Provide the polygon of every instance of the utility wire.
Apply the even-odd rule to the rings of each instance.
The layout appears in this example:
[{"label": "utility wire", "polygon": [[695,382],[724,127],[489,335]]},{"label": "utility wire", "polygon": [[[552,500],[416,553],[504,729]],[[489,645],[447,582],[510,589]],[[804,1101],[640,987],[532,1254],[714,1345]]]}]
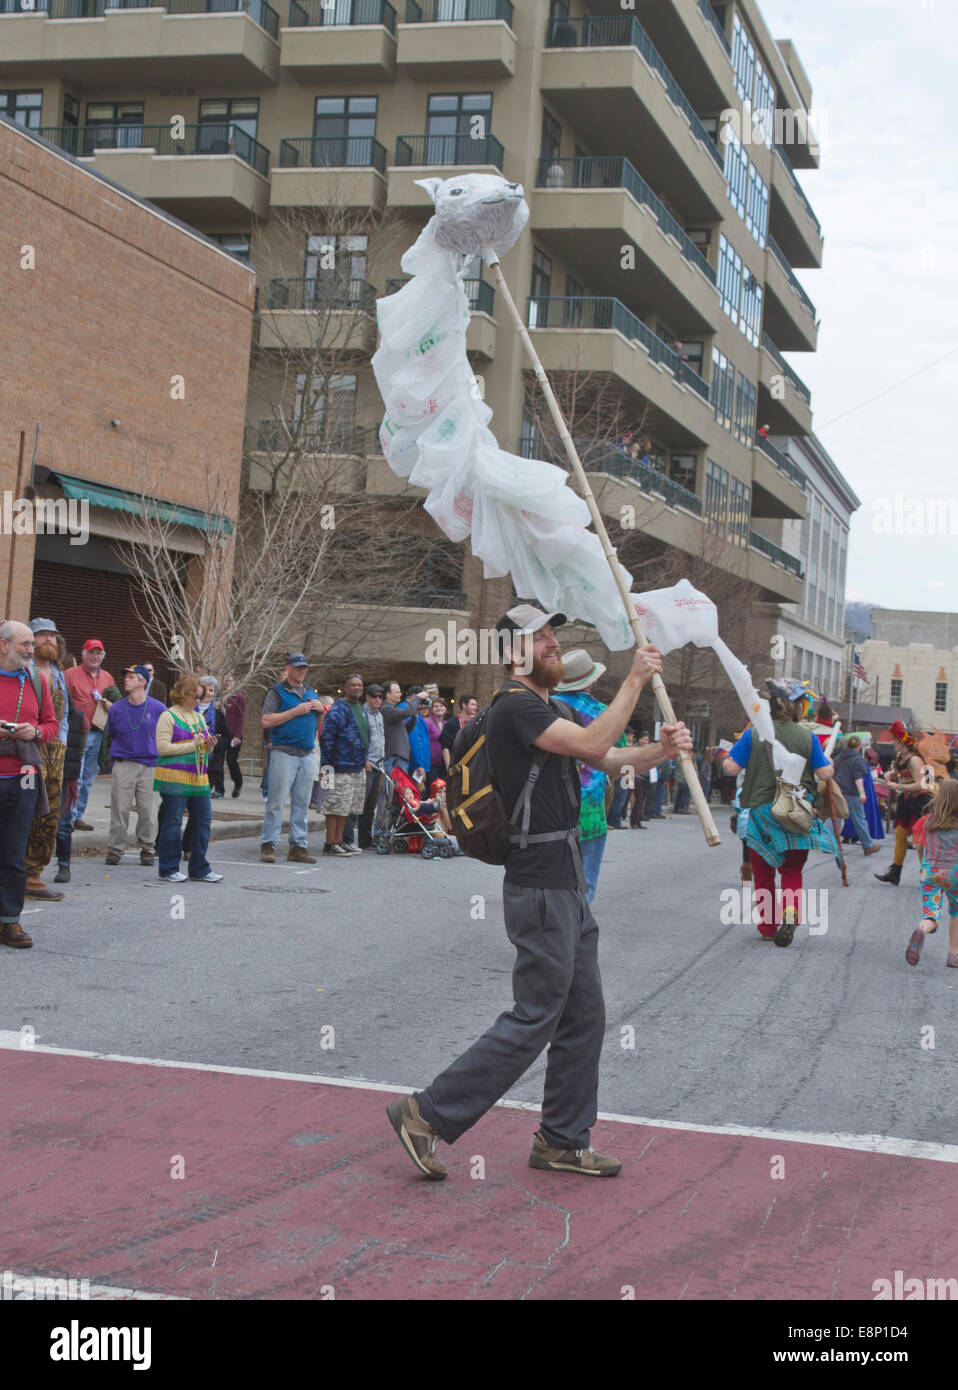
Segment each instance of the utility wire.
[{"label": "utility wire", "polygon": [[885,388],[874,396],[862,402],[822,425],[816,425],[815,430],[816,434],[883,397],[909,381],[936,366],[941,362],[958,353],[958,347],[955,347],[945,354]]}]

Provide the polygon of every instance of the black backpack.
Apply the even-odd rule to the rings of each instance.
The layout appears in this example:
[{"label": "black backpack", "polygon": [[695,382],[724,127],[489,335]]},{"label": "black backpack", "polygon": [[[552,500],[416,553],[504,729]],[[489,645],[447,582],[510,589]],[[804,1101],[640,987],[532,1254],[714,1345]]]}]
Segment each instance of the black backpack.
[{"label": "black backpack", "polygon": [[[531,799],[542,768],[549,755],[545,750],[535,749],[529,774],[511,815],[505,813],[493,781],[486,732],[491,704],[486,706],[459,731],[453,744],[447,789],[447,807],[459,847],[469,856],[490,864],[502,865],[513,847],[526,848],[529,844],[566,839],[570,842],[581,888],[585,885],[581,872],[581,857],[577,848],[578,829],[530,834]],[[563,758],[561,764],[562,779],[572,806],[578,807],[578,794],[572,783],[568,759]],[[507,686],[495,694],[492,703],[507,694],[528,692],[526,686]],[[567,706],[555,701],[563,717],[572,718]]]}]

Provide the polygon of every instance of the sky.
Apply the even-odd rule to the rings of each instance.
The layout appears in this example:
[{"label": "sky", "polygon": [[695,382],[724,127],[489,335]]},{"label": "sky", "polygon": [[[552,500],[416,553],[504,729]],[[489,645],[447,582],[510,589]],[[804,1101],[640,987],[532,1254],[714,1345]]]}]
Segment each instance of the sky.
[{"label": "sky", "polygon": [[812,86],[812,122],[821,146],[820,169],[798,173],[824,231],[824,267],[796,272],[816,306],[821,321],[817,353],[787,355],[812,392],[813,429],[862,503],[851,522],[846,599],[894,608],[958,612],[958,453],[955,430],[958,413],[958,138],[949,105],[958,86],[958,9],[953,0],[758,0],[773,39],[792,39]]}]

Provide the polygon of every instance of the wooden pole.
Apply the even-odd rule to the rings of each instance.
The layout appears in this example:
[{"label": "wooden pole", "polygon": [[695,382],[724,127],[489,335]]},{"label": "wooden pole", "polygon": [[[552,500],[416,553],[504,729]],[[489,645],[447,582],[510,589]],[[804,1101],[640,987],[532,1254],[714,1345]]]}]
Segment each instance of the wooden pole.
[{"label": "wooden pole", "polygon": [[[589,512],[620,595],[637,645],[645,645],[649,642],[641,626],[600,511],[562,413],[528,333],[503,276],[498,255],[488,248],[484,258],[495,274],[497,283],[531,361]],[[688,752],[683,751],[678,754],[707,843],[712,847],[722,842],[698,778],[694,761]],[[665,722],[676,723],[676,717],[665,686],[659,674],[652,676],[652,688]]]}]

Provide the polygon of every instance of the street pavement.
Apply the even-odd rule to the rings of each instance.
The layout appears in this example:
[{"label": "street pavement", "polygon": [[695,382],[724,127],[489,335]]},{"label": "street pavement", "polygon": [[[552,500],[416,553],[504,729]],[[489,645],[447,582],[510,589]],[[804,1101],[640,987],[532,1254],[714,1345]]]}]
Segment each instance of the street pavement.
[{"label": "street pavement", "polygon": [[872,877],[888,860],[848,846],[850,888],[829,859],[816,854],[806,876],[818,921],[782,951],[740,921],[739,851],[724,807],[712,807],[724,842],[709,850],[694,815],[652,822],[645,831],[610,832],[595,905],[608,1018],[594,1143],[626,1160],[622,1176],[593,1190],[590,1179],[536,1172],[525,1165],[545,1068],[542,1059],[458,1145],[440,1150],[451,1171],[446,1184],[423,1183],[389,1127],[383,1110],[393,1091],[423,1086],[511,1004],[512,952],[502,930],[501,870],[463,858],[447,861],[371,854],[308,865],[258,863],[258,838],[216,840],[209,856],[224,883],[164,885],[131,854],[113,870],[92,854],[79,857],[63,904],[31,904],[23,920],[36,946],[0,957],[0,1058],[7,1114],[0,1179],[2,1260],[9,1268],[176,1296],[216,1297],[448,1298],[650,1298],[872,1298],[871,1284],[901,1268],[920,1277],[958,1277],[955,972],[945,968],[946,929],[929,940],[918,968],[907,967],[903,950],[919,912],[913,855],[896,890]]}]

